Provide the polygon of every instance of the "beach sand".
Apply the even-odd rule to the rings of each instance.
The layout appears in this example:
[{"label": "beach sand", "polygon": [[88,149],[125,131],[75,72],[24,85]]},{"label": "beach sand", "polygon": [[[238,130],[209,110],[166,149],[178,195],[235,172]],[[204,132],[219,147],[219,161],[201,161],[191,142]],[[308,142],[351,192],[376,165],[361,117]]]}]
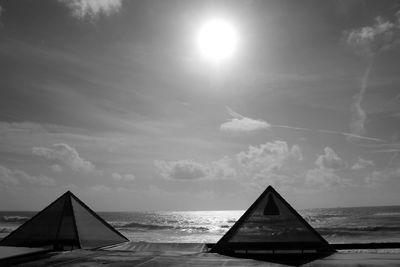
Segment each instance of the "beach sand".
[{"label": "beach sand", "polygon": [[[71,251],[50,253],[47,257],[19,265],[20,266],[104,266],[192,266],[289,266],[274,263],[247,259],[234,258],[213,253],[207,253],[205,244],[187,243],[162,243],[128,242],[117,246],[110,247],[97,250],[77,250]],[[360,250],[354,251],[348,250],[338,252],[325,258],[313,261],[301,266],[400,266],[400,250]]]}]

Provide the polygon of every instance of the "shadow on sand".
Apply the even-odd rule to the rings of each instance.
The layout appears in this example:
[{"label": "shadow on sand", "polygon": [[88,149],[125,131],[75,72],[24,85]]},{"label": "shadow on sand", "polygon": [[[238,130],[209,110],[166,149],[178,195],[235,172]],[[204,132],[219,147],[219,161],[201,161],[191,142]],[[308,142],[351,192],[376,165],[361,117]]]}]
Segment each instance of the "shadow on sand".
[{"label": "shadow on sand", "polygon": [[269,255],[263,254],[253,254],[245,253],[241,254],[237,253],[232,254],[228,253],[222,255],[238,258],[252,259],[260,261],[287,265],[294,266],[298,266],[320,259],[327,257],[333,254],[334,253],[330,253],[296,254],[273,254]]}]

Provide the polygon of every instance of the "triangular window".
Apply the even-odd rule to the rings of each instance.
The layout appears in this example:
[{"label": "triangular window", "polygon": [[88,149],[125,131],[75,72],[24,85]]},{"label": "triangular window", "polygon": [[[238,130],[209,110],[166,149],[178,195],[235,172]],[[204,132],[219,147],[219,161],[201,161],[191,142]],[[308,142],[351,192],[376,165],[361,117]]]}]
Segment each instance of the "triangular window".
[{"label": "triangular window", "polygon": [[263,214],[267,216],[276,215],[280,215],[279,209],[278,208],[272,196],[273,195],[269,195],[267,204],[266,205],[264,209],[264,213]]}]

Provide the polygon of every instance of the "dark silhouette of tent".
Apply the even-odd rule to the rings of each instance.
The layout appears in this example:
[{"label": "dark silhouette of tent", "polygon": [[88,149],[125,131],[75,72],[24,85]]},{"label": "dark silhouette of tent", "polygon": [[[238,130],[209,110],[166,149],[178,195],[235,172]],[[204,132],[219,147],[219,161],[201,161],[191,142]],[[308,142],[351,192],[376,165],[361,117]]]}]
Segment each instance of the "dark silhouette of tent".
[{"label": "dark silhouette of tent", "polygon": [[52,247],[56,250],[62,250],[68,248],[83,248],[88,249],[101,247],[121,243],[129,240],[120,233],[93,211],[73,194],[69,190],[44,209],[7,236],[0,242],[0,246],[35,247]]},{"label": "dark silhouette of tent", "polygon": [[274,190],[272,186],[269,186],[240,218],[216,244],[212,247],[211,252],[214,252],[226,255],[249,258],[264,259],[282,258],[287,259],[289,255],[327,255],[331,254],[335,251],[321,235],[313,228]]},{"label": "dark silhouette of tent", "polygon": [[269,195],[268,197],[268,201],[264,209],[264,215],[280,215],[279,209],[276,204],[272,195]]}]

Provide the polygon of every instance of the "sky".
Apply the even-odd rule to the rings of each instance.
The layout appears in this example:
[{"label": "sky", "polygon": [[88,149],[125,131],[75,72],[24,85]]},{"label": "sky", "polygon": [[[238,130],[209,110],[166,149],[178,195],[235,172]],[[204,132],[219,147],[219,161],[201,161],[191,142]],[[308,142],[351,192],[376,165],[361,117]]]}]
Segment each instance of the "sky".
[{"label": "sky", "polygon": [[[313,208],[386,205],[400,205],[400,35],[400,1],[319,0],[223,1],[208,1],[50,0],[0,0],[0,210],[39,210],[69,189],[96,211],[214,210],[245,209],[271,184],[294,208]],[[230,57],[220,61],[207,60],[199,51],[198,36],[201,26],[216,18],[230,24],[237,37],[237,44]]]}]

